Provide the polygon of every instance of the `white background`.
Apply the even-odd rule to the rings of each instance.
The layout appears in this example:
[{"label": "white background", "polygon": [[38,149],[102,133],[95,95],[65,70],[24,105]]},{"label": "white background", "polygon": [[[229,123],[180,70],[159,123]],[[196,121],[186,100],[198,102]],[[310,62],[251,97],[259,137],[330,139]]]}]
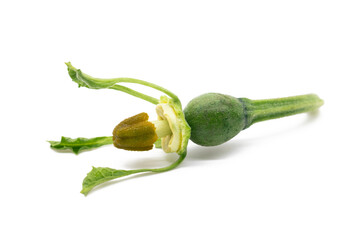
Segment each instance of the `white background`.
[{"label": "white background", "polygon": [[[0,2],[0,50],[1,146],[0,239],[278,239],[360,239],[360,198],[359,113],[360,41],[360,12],[359,1],[223,1],[36,1],[5,1]],[[46,140],[59,140],[61,136],[74,137],[91,137],[111,135],[113,127],[123,119],[143,111],[155,118],[154,105],[114,90],[93,90],[76,87],[67,74],[65,61],[71,61],[74,66],[95,77],[131,77],[146,80],[168,88],[179,96],[184,106],[194,97],[207,92],[216,92],[254,99],[274,98],[316,92],[326,103],[316,114],[304,114],[254,125],[229,142],[218,147],[206,148],[189,143],[187,159],[176,169],[162,174],[149,174],[116,181],[98,188],[85,197],[80,193],[82,181],[92,166],[99,166],[126,169],[164,166],[177,157],[158,150],[146,152],[128,152],[109,146],[77,155],[69,153],[58,153],[50,149]],[[156,97],[161,96],[158,92],[135,86],[137,90],[144,91]]]}]

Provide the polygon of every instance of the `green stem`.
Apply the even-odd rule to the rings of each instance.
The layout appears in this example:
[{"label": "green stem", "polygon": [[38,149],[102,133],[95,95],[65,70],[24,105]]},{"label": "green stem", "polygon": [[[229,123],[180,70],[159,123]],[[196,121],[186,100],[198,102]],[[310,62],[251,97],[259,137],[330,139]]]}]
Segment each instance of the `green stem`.
[{"label": "green stem", "polygon": [[244,104],[244,109],[246,113],[247,117],[247,122],[245,128],[250,126],[255,123],[268,120],[289,116],[301,113],[309,112],[317,110],[325,102],[316,95],[314,94],[307,94],[303,95],[281,98],[270,99],[260,100],[252,100],[245,98],[241,98],[238,100]]},{"label": "green stem", "polygon": [[117,81],[118,83],[122,82],[127,83],[133,83],[142,85],[153,88],[166,94],[170,97],[173,98],[174,101],[179,101],[179,99],[175,94],[168,90],[162,87],[155,84],[153,84],[149,82],[137,79],[131,78],[114,78],[112,79],[108,79],[112,81]]},{"label": "green stem", "polygon": [[128,94],[139,98],[154,104],[157,105],[159,102],[159,100],[150,96],[147,95],[131,89],[124,86],[118,85],[114,85],[108,89],[112,89],[124,92]]}]

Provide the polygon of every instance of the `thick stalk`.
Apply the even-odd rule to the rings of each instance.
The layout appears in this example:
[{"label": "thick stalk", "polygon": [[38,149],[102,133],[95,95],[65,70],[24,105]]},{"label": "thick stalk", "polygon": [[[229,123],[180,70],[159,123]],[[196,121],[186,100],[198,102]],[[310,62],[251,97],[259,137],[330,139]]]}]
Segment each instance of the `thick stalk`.
[{"label": "thick stalk", "polygon": [[245,98],[240,98],[239,101],[243,103],[245,115],[247,119],[245,129],[255,123],[263,121],[289,116],[301,113],[309,112],[317,110],[325,102],[316,95],[314,94],[306,94],[308,95],[303,95],[281,98],[270,99],[260,100],[252,100]]}]

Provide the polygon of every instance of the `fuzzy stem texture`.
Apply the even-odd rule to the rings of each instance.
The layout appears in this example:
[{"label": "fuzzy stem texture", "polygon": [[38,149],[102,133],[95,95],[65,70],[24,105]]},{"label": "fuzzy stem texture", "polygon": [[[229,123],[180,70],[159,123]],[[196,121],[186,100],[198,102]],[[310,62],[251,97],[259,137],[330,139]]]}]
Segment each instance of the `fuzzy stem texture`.
[{"label": "fuzzy stem texture", "polygon": [[323,100],[314,94],[307,94],[303,95],[281,98],[270,99],[260,100],[252,100],[245,98],[239,98],[239,101],[243,103],[245,115],[247,120],[246,125],[244,129],[250,126],[255,123],[268,120],[284,117],[302,113],[314,111],[324,104]]}]

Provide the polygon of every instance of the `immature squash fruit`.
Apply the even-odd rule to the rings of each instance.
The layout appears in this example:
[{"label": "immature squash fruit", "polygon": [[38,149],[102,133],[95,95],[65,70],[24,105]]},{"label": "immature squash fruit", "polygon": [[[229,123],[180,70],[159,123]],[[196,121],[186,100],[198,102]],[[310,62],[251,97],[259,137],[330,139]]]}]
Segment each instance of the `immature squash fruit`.
[{"label": "immature squash fruit", "polygon": [[244,130],[246,124],[243,105],[237,98],[227,95],[216,93],[206,93],[191,100],[184,110],[185,118],[191,128],[191,135],[190,139],[196,144],[204,146],[215,146],[223,143],[229,140],[238,134],[243,128]]}]

